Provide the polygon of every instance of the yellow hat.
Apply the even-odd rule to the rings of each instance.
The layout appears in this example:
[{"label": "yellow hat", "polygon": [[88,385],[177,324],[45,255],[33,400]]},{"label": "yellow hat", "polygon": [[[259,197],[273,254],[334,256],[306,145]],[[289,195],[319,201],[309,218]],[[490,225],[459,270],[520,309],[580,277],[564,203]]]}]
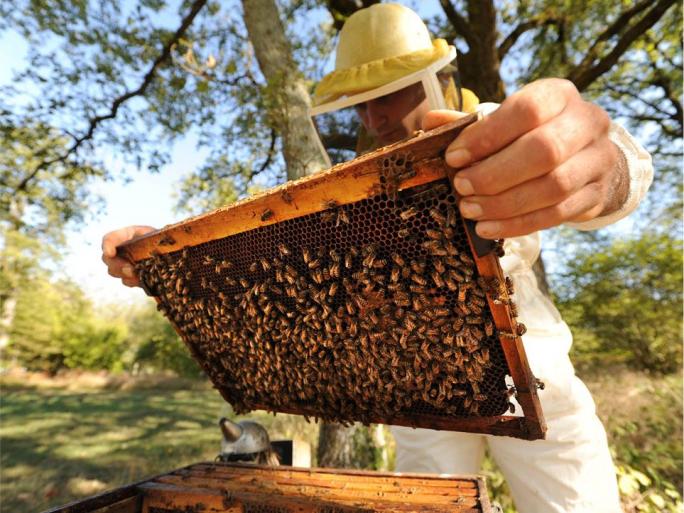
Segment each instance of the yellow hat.
[{"label": "yellow hat", "polygon": [[449,46],[445,40],[439,39],[432,41],[426,26],[417,14],[409,8],[398,4],[375,4],[367,8],[357,11],[348,18],[340,32],[336,56],[335,71],[325,76],[318,85],[314,94],[314,103],[319,104],[332,101],[342,96],[354,94],[376,88],[424,68],[449,53]]},{"label": "yellow hat", "polygon": [[405,6],[397,4],[375,4],[369,7],[355,12],[345,23],[340,33],[336,56],[335,70],[324,77],[315,89],[313,100],[315,106],[334,101],[343,96],[349,96],[378,88],[424,69],[434,63],[447,57],[453,50],[444,39],[432,39],[425,24],[415,12]]}]

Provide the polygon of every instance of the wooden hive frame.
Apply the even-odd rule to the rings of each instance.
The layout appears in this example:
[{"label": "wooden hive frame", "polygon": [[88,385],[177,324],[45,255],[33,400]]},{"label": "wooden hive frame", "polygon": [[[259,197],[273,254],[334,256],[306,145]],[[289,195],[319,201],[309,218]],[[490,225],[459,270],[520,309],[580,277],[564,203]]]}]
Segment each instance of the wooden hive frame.
[{"label": "wooden hive frame", "polygon": [[[334,167],[329,170],[277,187],[259,195],[137,238],[117,248],[120,254],[141,268],[141,264],[191,250],[204,251],[212,243],[244,234],[257,233],[264,228],[314,216],[326,211],[340,213],[342,209],[382,195],[385,199],[438,184],[448,184],[451,199],[455,195],[450,187],[454,171],[447,166],[443,158],[444,149],[463,128],[475,120],[475,115],[463,119]],[[516,321],[497,254],[501,247],[479,239],[459,215],[460,228],[467,236],[467,247],[479,277],[499,285],[486,291],[486,306],[496,328],[494,332],[514,386],[508,393],[514,394],[522,410],[517,416],[500,414],[478,415],[444,415],[422,410],[415,414],[398,413],[379,415],[369,412],[352,420],[512,436],[527,439],[543,439],[546,428],[537,393],[538,384],[529,367],[520,335],[524,329]],[[172,320],[174,326],[198,361],[227,401],[236,403],[236,391],[230,388],[232,377],[219,374],[212,365],[212,352],[208,353]],[[320,411],[299,405],[263,402],[249,404],[249,408],[325,417]],[[145,289],[161,303],[160,292],[149,287]],[[192,295],[185,287],[183,293]]]},{"label": "wooden hive frame", "polygon": [[482,478],[474,476],[412,474],[328,469],[305,469],[290,467],[272,467],[235,463],[197,463],[145,480],[50,510],[44,513],[178,513],[182,512],[243,513],[367,513],[377,512],[427,513],[489,513],[493,511],[489,501],[485,484]]}]

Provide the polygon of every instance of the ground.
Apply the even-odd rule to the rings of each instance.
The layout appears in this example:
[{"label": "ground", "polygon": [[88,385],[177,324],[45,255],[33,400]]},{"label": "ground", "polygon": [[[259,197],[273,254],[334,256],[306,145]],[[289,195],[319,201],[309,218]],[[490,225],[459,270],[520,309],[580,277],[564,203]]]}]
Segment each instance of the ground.
[{"label": "ground", "polygon": [[[207,382],[154,377],[142,379],[94,374],[68,375],[55,380],[41,375],[9,374],[2,376],[0,414],[1,473],[0,512],[38,511],[195,462],[213,460],[219,449],[218,417],[232,413],[218,393]],[[656,377],[620,369],[583,377],[594,394],[600,414],[606,424],[620,477],[626,511],[676,511],[674,497],[682,482],[682,379],[680,375]],[[298,416],[257,414],[253,416],[268,428],[272,438],[302,438],[315,446],[317,427]],[[485,470],[491,495],[502,503],[507,512],[513,511],[501,476],[489,463]]]}]

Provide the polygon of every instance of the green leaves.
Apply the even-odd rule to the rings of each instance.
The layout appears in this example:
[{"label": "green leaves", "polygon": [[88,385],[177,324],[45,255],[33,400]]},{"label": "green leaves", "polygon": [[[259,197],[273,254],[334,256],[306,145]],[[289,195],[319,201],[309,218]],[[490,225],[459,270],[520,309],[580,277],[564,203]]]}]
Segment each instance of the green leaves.
[{"label": "green leaves", "polygon": [[610,241],[599,247],[593,246],[589,252],[579,251],[573,260],[567,262],[567,270],[562,273],[562,286],[558,289],[560,310],[577,335],[574,350],[580,355],[593,353],[612,354],[635,368],[658,372],[671,372],[680,368],[682,364],[681,343],[681,325],[682,242],[667,233],[648,232],[638,238]]}]

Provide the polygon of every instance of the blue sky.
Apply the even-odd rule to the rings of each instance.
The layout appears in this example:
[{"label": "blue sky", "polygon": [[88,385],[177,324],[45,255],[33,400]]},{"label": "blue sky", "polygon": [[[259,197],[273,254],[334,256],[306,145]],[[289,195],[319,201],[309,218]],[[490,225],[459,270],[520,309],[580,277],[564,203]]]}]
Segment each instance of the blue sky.
[{"label": "blue sky", "polygon": [[[103,235],[111,230],[132,224],[144,224],[160,227],[181,219],[173,210],[173,188],[184,174],[192,170],[201,163],[202,155],[197,152],[192,139],[186,139],[174,146],[171,163],[158,174],[129,170],[131,181],[126,184],[122,181],[102,182],[93,185],[92,190],[106,199],[106,205],[102,214],[92,217],[83,225],[68,231],[67,252],[62,271],[76,281],[95,302],[111,302],[128,303],[142,300],[145,296],[141,290],[124,287],[119,281],[108,276],[101,260],[100,244]],[[0,69],[0,84],[8,83],[14,72],[25,65],[27,45],[18,34],[10,31],[0,34],[0,52],[5,60]]]}]

